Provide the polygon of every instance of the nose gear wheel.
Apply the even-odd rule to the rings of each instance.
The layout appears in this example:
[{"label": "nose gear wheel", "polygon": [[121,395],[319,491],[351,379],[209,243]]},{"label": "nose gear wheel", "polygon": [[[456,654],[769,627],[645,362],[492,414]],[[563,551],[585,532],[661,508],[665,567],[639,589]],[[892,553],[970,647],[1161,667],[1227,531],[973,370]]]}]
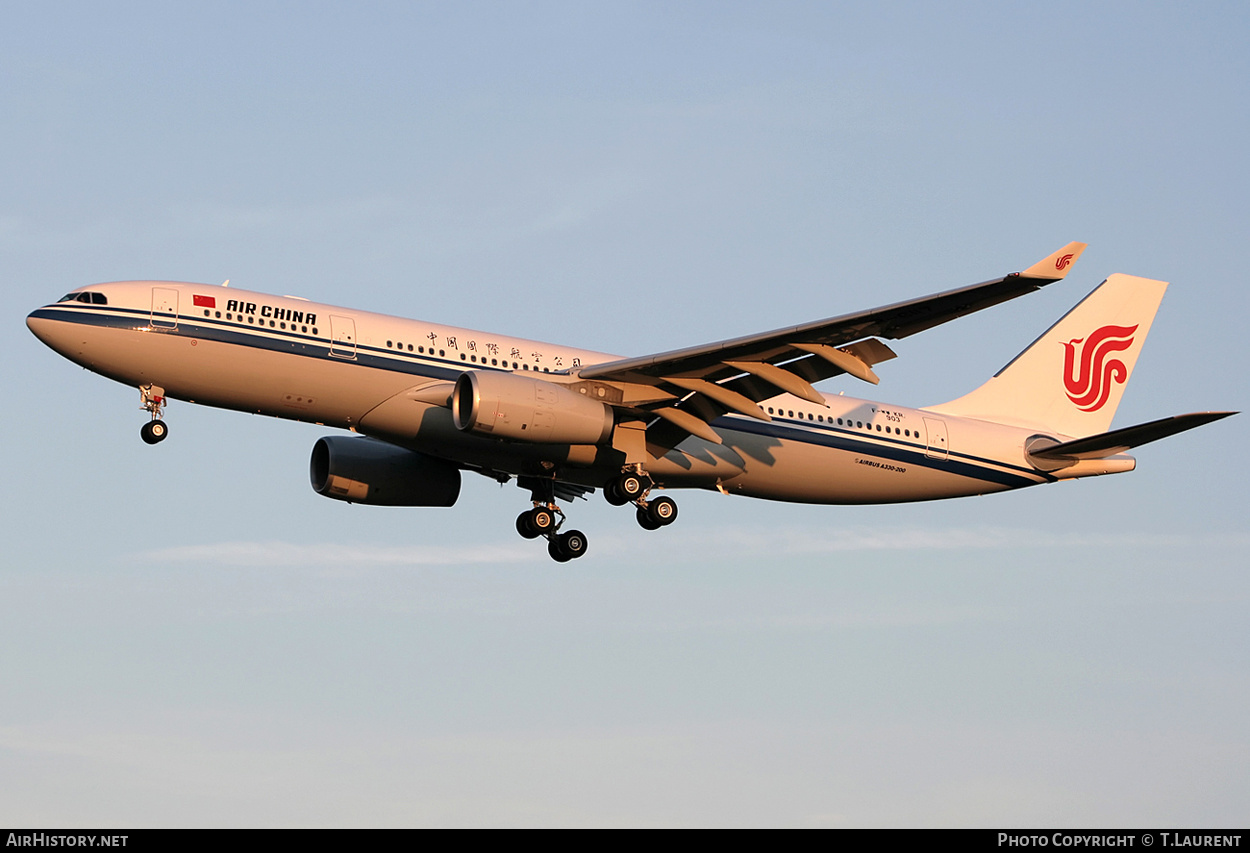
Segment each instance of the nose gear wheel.
[{"label": "nose gear wheel", "polygon": [[154,445],[165,439],[169,432],[168,427],[162,419],[163,415],[163,409],[166,404],[164,389],[150,384],[139,387],[141,398],[141,408],[149,412],[151,420],[141,428],[141,437],[144,442],[150,445]]}]

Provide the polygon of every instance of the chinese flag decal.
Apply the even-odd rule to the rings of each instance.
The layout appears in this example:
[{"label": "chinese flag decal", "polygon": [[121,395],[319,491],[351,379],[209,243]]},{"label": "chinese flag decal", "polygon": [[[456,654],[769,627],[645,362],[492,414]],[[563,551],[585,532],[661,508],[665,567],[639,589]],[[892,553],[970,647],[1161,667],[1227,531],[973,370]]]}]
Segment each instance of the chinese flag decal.
[{"label": "chinese flag decal", "polygon": [[211,308],[215,308],[215,297],[211,296],[197,295],[193,295],[193,305],[196,307]]}]

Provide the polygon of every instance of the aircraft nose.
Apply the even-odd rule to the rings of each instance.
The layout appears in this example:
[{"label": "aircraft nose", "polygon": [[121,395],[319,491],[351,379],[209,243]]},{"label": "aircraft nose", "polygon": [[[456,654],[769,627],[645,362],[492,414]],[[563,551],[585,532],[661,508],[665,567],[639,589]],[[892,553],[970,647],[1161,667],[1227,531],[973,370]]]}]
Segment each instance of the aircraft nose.
[{"label": "aircraft nose", "polygon": [[73,345],[71,339],[74,335],[72,324],[52,318],[48,314],[48,309],[44,307],[31,312],[26,319],[26,323],[31,332],[43,343],[59,353],[68,356],[68,351]]},{"label": "aircraft nose", "polygon": [[40,316],[40,312],[44,309],[38,309],[29,314],[26,319],[26,324],[33,334],[42,341],[47,342],[45,336],[52,321]]}]

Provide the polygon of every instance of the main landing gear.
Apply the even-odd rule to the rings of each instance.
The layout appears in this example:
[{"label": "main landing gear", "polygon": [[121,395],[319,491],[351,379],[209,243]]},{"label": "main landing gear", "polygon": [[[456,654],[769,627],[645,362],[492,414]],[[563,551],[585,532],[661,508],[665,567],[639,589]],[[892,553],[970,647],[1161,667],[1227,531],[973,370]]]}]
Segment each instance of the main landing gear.
[{"label": "main landing gear", "polygon": [[[517,484],[530,489],[533,507],[519,515],[516,520],[516,531],[526,539],[547,538],[549,555],[558,562],[564,562],[584,556],[588,545],[586,535],[578,530],[561,531],[566,516],[555,502],[556,485],[554,479],[521,477]],[[666,495],[648,501],[648,496],[654,484],[650,477],[642,470],[627,470],[605,484],[604,492],[608,501],[614,505],[635,504],[637,523],[646,530],[655,530],[668,525],[676,520],[678,510],[676,502]]]},{"label": "main landing gear", "polygon": [[151,446],[164,440],[168,434],[168,428],[162,418],[166,400],[163,389],[149,384],[139,388],[141,396],[141,407],[150,413],[151,420],[141,428],[141,439]]},{"label": "main landing gear", "polygon": [[650,501],[646,499],[654,484],[646,473],[639,471],[626,471],[606,484],[604,491],[605,496],[609,503],[618,507],[632,502],[637,507],[636,518],[639,525],[647,530],[655,530],[673,523],[676,519],[678,511],[676,502],[665,495]]},{"label": "main landing gear", "polygon": [[516,529],[521,536],[528,539],[547,538],[549,555],[558,562],[564,562],[581,557],[586,553],[588,541],[584,533],[578,530],[559,532],[565,521],[565,515],[555,503],[554,480],[535,480],[530,486],[534,503],[533,508],[520,514],[516,520]]},{"label": "main landing gear", "polygon": [[559,562],[564,562],[581,557],[586,553],[588,542],[585,534],[578,530],[559,532],[564,520],[564,513],[553,504],[538,504],[532,509],[521,513],[516,519],[516,529],[524,538],[533,539],[541,536],[548,538],[548,552],[553,559]]}]

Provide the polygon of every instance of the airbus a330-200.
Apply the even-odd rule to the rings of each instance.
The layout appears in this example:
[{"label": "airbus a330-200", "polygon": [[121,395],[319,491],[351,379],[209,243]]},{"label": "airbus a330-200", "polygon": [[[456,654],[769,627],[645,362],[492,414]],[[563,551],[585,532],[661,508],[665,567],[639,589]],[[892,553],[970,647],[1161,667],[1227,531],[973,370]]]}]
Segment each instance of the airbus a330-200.
[{"label": "airbus a330-200", "polygon": [[566,526],[562,505],[601,489],[610,504],[633,507],[639,526],[652,531],[674,523],[679,508],[669,493],[687,487],[779,501],[833,504],[891,503],[977,495],[1135,468],[1126,450],[1227,416],[1233,412],[1196,412],[1108,431],[1166,287],[1166,282],[1113,274],[997,374],[965,397],[920,409],[819,392],[814,385],[841,375],[876,385],[875,365],[896,356],[884,340],[900,339],[1063,280],[1086,246],[1074,242],[1018,273],[884,307],[653,355],[626,357],[214,285],[156,281],[128,281],[86,286],[30,313],[26,324],[40,340],[71,361],[138,390],[148,417],[140,435],[154,445],[168,436],[164,407],[172,399],[310,422],[359,434],[323,436],[312,448],[311,485],[322,496],[361,504],[445,508],[456,503],[466,470],[528,490],[530,504],[516,519],[517,532],[529,539],[546,538],[551,557],[564,562],[587,553],[587,536]]}]

